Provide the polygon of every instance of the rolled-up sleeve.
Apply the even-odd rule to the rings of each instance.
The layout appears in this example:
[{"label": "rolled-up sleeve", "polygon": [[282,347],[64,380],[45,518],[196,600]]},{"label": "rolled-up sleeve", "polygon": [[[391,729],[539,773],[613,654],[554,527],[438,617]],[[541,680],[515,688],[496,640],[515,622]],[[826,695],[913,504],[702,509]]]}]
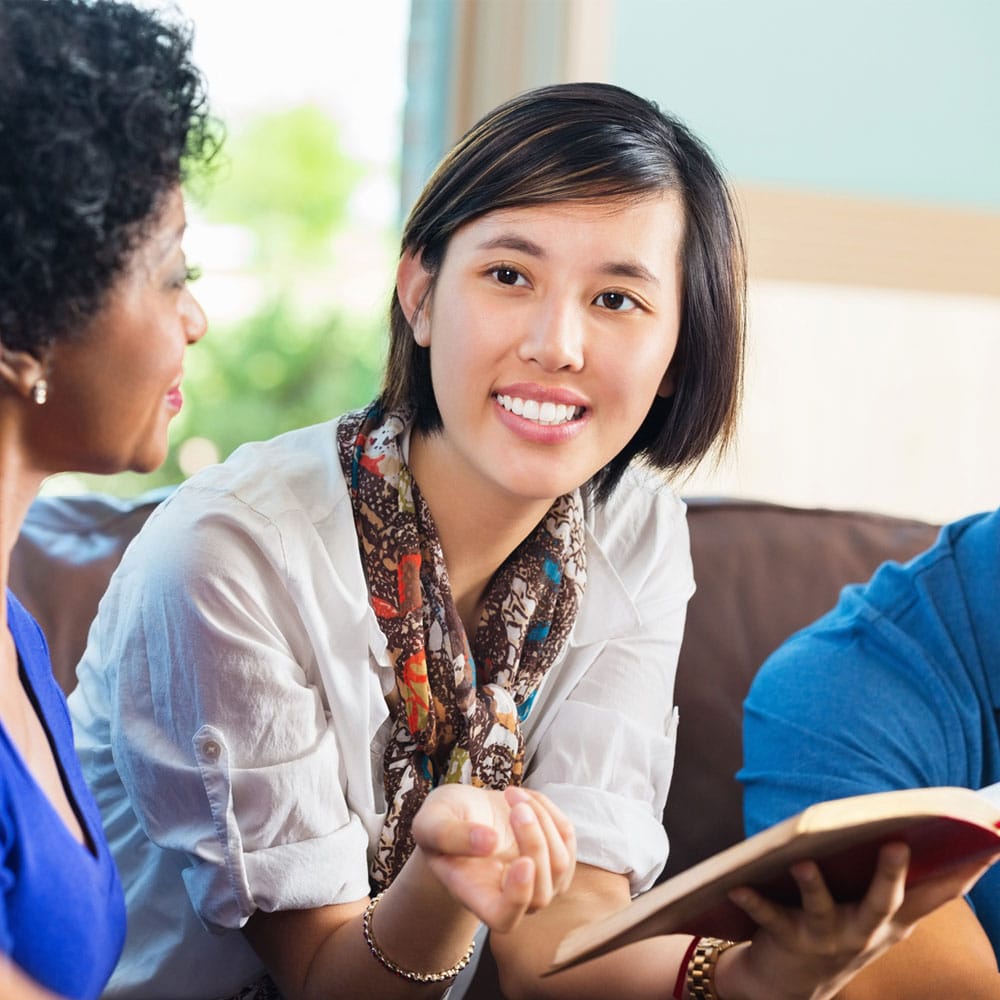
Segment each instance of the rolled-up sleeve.
[{"label": "rolled-up sleeve", "polygon": [[279,526],[234,500],[214,497],[202,516],[191,508],[206,499],[192,489],[172,500],[146,527],[139,566],[127,553],[116,582],[115,618],[106,631],[116,636],[117,694],[112,697],[111,742],[116,764],[144,833],[158,846],[188,855],[183,879],[196,912],[209,927],[237,928],[256,910],[308,908],[360,898],[367,892],[367,831],[346,803],[343,759],[317,677],[315,649],[292,597],[295,591]]},{"label": "rolled-up sleeve", "polygon": [[599,511],[592,524],[592,545],[588,553],[588,589],[564,659],[557,667],[542,717],[534,728],[527,784],[549,796],[576,826],[579,861],[628,876],[633,895],[651,886],[666,860],[668,844],[662,818],[673,767],[677,720],[673,702],[674,679],[688,602],[694,587],[684,506],[664,485],[624,482],[620,490],[632,490],[610,508]]}]

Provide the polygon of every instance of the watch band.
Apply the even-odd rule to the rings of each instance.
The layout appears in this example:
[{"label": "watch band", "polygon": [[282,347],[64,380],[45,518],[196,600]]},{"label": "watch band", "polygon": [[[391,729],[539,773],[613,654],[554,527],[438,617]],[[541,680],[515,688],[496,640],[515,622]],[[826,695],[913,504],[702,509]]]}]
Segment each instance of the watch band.
[{"label": "watch band", "polygon": [[712,937],[703,937],[698,943],[687,967],[686,982],[690,1000],[718,1000],[714,991],[714,973],[719,956],[739,942]]}]

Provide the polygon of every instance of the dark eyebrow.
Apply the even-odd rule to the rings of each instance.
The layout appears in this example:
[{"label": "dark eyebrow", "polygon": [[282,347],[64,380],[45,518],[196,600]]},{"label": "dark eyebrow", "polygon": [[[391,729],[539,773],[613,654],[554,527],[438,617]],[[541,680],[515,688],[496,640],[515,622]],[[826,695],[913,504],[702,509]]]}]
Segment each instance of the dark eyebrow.
[{"label": "dark eyebrow", "polygon": [[[513,233],[502,233],[477,245],[480,250],[509,250],[519,252],[541,259],[546,258],[546,252],[539,244]],[[631,278],[659,286],[661,282],[650,270],[637,261],[606,261],[597,268],[598,272],[614,277]]]},{"label": "dark eyebrow", "polygon": [[637,279],[657,286],[661,285],[659,279],[641,263],[630,261],[609,262],[601,266],[600,271],[609,275]]},{"label": "dark eyebrow", "polygon": [[544,249],[536,243],[527,239],[511,233],[502,233],[492,239],[486,240],[478,244],[478,249],[487,250],[508,249],[524,253],[541,259],[546,256]]}]

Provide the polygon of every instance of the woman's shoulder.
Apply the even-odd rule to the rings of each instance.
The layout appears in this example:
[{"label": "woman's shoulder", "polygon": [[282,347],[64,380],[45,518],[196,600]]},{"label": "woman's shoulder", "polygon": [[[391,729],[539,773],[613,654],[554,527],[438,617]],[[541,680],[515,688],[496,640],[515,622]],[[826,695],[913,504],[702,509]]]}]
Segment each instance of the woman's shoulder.
[{"label": "woman's shoulder", "polygon": [[63,694],[55,680],[47,643],[40,626],[9,589],[6,594],[8,625],[27,684],[54,742],[53,750],[65,768],[67,755],[72,755],[72,737]]},{"label": "woman's shoulder", "polygon": [[663,473],[633,462],[626,470],[611,496],[601,503],[588,496],[585,501],[588,528],[596,539],[609,542],[615,538],[627,543],[638,535],[662,538],[676,536],[679,531],[686,538],[686,507]]},{"label": "woman's shoulder", "polygon": [[238,565],[250,569],[270,565],[283,574],[296,564],[301,568],[325,550],[331,553],[344,548],[343,537],[346,528],[353,530],[347,486],[339,460],[336,439],[337,419],[294,430],[269,440],[243,444],[223,463],[203,469],[178,487],[152,514],[122,561],[121,572],[138,568],[147,576],[150,563],[162,568],[158,571],[184,580]]},{"label": "woman's shoulder", "polygon": [[689,538],[686,519],[686,506],[663,475],[640,465],[633,465],[628,468],[611,496],[604,503],[595,503],[591,497],[586,501],[589,550],[588,569],[604,563],[631,594],[658,599],[680,595],[685,601],[693,588]]},{"label": "woman's shoulder", "polygon": [[22,664],[33,684],[37,676],[47,676],[51,669],[47,643],[41,628],[35,619],[8,587],[6,593],[7,619],[9,628]]},{"label": "woman's shoulder", "polygon": [[267,440],[246,443],[238,447],[224,462],[205,468],[190,478],[179,491],[193,491],[203,495],[231,496],[250,506],[274,513],[280,512],[284,506],[313,509],[318,503],[326,507],[332,498],[346,494],[346,485],[338,456],[336,434],[339,418],[289,431]]},{"label": "woman's shoulder", "polygon": [[223,462],[204,468],[180,485],[154,512],[143,531],[147,538],[153,533],[209,532],[216,528],[235,525],[252,532],[303,524],[320,525],[336,515],[338,509],[350,503],[337,449],[337,419],[292,430],[267,440],[244,443]]}]

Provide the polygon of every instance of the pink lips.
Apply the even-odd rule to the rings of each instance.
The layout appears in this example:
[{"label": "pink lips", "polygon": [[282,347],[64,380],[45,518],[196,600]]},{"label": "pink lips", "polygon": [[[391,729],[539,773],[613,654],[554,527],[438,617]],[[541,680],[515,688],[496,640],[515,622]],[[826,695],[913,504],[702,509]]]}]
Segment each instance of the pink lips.
[{"label": "pink lips", "polygon": [[[589,422],[590,412],[585,400],[577,394],[563,389],[552,389],[525,383],[518,383],[503,387],[503,391],[493,393],[496,416],[504,426],[522,440],[542,445],[557,445],[575,438]],[[577,414],[570,420],[556,424],[543,424],[516,414],[499,403],[497,396],[515,396],[543,403],[549,402],[577,408]]]},{"label": "pink lips", "polygon": [[169,406],[176,411],[180,411],[183,405],[183,397],[179,386],[176,386],[167,392],[166,399]]}]

